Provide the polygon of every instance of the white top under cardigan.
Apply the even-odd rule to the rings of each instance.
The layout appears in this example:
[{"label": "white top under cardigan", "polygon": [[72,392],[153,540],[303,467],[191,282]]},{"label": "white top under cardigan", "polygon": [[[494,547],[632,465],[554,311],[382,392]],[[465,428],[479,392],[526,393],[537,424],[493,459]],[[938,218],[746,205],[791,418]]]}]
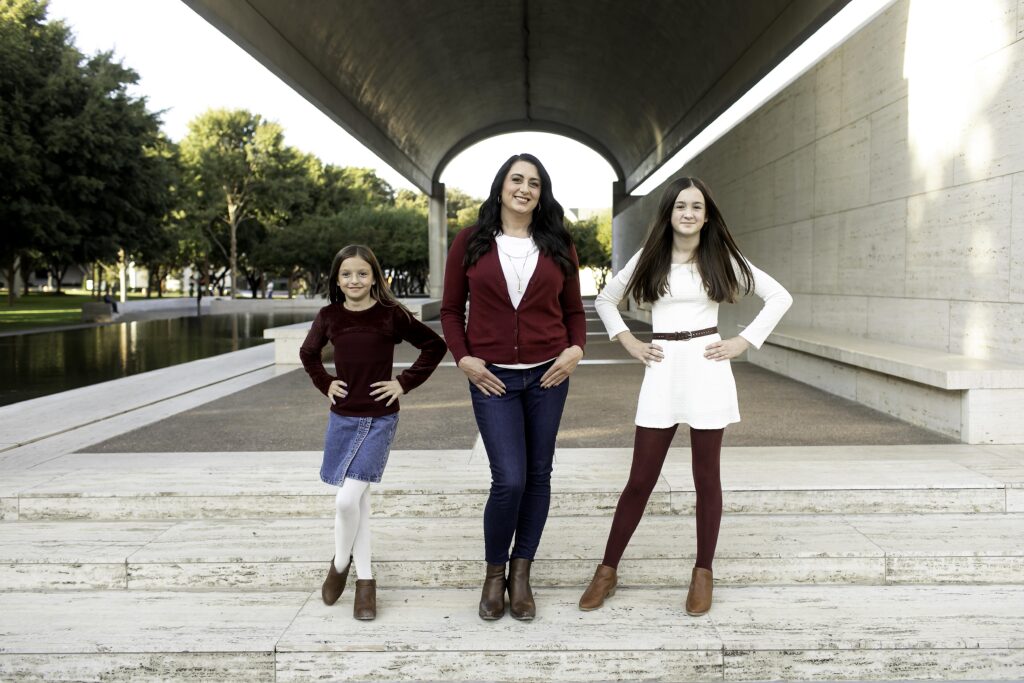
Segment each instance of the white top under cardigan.
[{"label": "white top under cardigan", "polygon": [[[740,420],[735,385],[729,361],[715,361],[704,358],[704,347],[722,338],[716,334],[683,341],[655,340],[664,350],[665,358],[648,366],[640,392],[635,422],[638,427],[665,428],[682,423],[697,429],[719,429]],[[693,331],[717,326],[719,305],[707,296],[696,264],[672,264],[670,273],[668,293],[651,305],[653,332]],[[792,297],[777,281],[748,262],[754,278],[753,292],[765,301],[758,315],[740,334],[756,348],[760,347],[792,303]],[[629,329],[617,308],[641,256],[638,251],[606,286],[596,299],[595,307],[611,338]],[[737,270],[741,288],[744,281]]]},{"label": "white top under cardigan", "polygon": [[[518,238],[501,233],[495,236],[495,244],[498,251],[499,261],[506,281],[507,289],[513,308],[518,309],[533,273],[536,269],[539,257],[539,251],[532,237]],[[499,367],[511,369],[526,369],[538,366],[550,361],[545,361],[540,363],[495,364]]]}]

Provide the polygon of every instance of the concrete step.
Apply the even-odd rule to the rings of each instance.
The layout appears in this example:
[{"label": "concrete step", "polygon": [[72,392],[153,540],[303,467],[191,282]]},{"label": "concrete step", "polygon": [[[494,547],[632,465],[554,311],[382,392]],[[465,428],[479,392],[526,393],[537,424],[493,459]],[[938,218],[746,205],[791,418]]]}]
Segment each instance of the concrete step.
[{"label": "concrete step", "polygon": [[[334,489],[318,480],[321,455],[315,452],[260,452],[256,453],[150,453],[62,455],[30,470],[5,472],[0,485],[0,518],[7,520],[113,520],[318,517],[331,508]],[[735,448],[723,450],[722,473],[725,512],[740,514],[810,514],[1023,512],[1024,508],[1024,454],[984,457],[959,445],[916,447]],[[388,517],[480,517],[491,480],[485,454],[465,450],[393,451],[383,482],[375,488],[375,515]],[[631,449],[559,449],[552,482],[552,515],[608,515],[613,511],[630,469]],[[688,448],[672,449],[647,510],[654,514],[692,514],[695,502]]]},{"label": "concrete step", "polygon": [[[311,590],[320,584],[333,551],[333,519],[263,519],[165,522],[23,522],[0,524],[0,591],[116,589],[143,590]],[[826,515],[726,515],[714,563],[719,585],[822,584],[1024,584],[1024,513],[992,514],[830,516]],[[373,520],[374,574],[383,587],[473,587],[481,583],[483,546],[480,520],[467,518],[386,518]],[[648,516],[640,525],[619,568],[623,586],[686,586],[694,560],[696,544],[693,519],[674,516]],[[552,517],[532,573],[535,586],[584,586],[601,560],[611,519],[591,517]]]},{"label": "concrete step", "polygon": [[695,619],[685,615],[683,589],[622,589],[600,611],[579,612],[577,589],[537,589],[538,617],[532,622],[483,622],[476,616],[477,589],[378,590],[378,620],[364,623],[351,619],[351,590],[333,607],[324,606],[315,592],[242,593],[185,593],[110,591],[51,594],[0,593],[0,679],[102,679],[161,680],[169,678],[262,681],[443,681],[514,680],[528,682],[634,680],[657,681],[704,680],[968,679],[1013,680],[1024,676],[1024,586],[799,586],[742,588],[721,586],[710,614]]}]

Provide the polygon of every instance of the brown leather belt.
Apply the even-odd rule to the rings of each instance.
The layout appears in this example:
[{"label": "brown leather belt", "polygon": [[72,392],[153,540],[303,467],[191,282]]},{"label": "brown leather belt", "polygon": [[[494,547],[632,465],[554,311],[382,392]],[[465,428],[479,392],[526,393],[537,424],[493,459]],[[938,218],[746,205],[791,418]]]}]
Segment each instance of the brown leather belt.
[{"label": "brown leather belt", "polygon": [[651,337],[654,339],[681,341],[689,340],[693,338],[715,334],[719,331],[717,327],[712,327],[704,329],[692,331],[687,331],[667,333],[654,333]]}]

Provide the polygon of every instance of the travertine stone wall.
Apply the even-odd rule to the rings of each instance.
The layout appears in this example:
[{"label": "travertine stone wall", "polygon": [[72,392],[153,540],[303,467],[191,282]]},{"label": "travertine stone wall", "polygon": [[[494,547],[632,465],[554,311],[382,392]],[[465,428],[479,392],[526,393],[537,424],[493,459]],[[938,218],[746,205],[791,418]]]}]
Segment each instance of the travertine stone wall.
[{"label": "travertine stone wall", "polygon": [[[785,323],[846,331],[863,336],[975,356],[1020,362],[1024,351],[1024,0],[979,0],[968,4],[902,0],[894,5],[679,172],[699,176],[708,181],[740,245],[752,262],[782,281],[796,300]],[[615,218],[615,265],[619,268],[640,245],[660,194],[657,189]],[[748,321],[761,304],[756,300],[722,308],[723,327]]]}]

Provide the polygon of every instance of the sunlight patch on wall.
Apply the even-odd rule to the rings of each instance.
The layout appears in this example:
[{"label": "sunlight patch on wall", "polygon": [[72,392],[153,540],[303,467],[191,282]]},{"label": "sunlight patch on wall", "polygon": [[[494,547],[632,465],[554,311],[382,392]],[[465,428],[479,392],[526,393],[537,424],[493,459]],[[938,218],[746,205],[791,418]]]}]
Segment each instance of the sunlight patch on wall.
[{"label": "sunlight patch on wall", "polygon": [[[968,7],[956,0],[913,0],[909,11],[903,75],[908,80],[908,132],[914,175],[925,180],[925,187],[940,187],[944,165],[960,154],[970,169],[989,163],[992,153],[991,134],[984,116],[988,103],[1006,77],[1007,57],[999,48],[1006,44],[1008,22],[1004,18],[1006,3],[1001,0],[976,0]],[[978,63],[993,51],[998,51],[986,59],[999,61],[979,70]]]}]

